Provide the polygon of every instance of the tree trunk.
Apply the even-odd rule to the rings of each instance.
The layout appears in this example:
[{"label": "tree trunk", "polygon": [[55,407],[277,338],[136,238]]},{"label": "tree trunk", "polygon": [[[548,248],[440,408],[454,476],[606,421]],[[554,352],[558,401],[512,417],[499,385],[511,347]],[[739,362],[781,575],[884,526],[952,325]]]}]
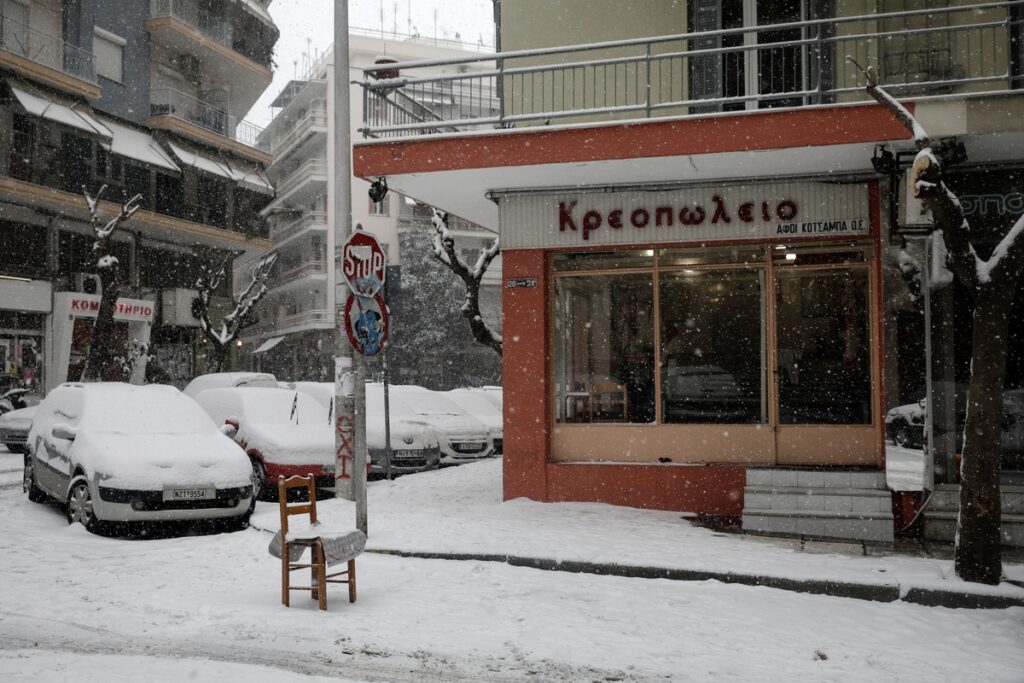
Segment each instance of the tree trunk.
[{"label": "tree trunk", "polygon": [[227,347],[214,341],[210,337],[211,345],[213,346],[212,353],[207,354],[207,362],[206,373],[214,373],[221,372],[227,355],[226,351]]},{"label": "tree trunk", "polygon": [[965,441],[961,464],[960,505],[955,548],[955,566],[957,574],[962,580],[995,585],[999,583],[1002,574],[1000,526],[1001,521],[1000,474],[1000,451],[1003,383],[1006,369],[1008,320],[1016,288],[1002,281],[981,286],[976,297],[972,336],[973,341],[971,375],[968,393],[968,404],[964,435]]},{"label": "tree trunk", "polygon": [[101,299],[96,320],[93,327],[88,356],[81,378],[83,382],[113,381],[126,380],[114,360],[114,314],[120,291],[116,262],[109,266],[98,268],[102,288]]}]

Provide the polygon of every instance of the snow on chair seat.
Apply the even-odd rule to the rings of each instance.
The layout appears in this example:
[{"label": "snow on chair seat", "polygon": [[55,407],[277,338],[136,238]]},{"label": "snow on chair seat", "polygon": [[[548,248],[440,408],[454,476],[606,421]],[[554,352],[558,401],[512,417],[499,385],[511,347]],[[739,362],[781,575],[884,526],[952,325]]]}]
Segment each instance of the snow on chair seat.
[{"label": "snow on chair seat", "polygon": [[[311,598],[319,601],[319,608],[326,611],[327,583],[344,583],[349,585],[349,602],[356,602],[356,582],[355,559],[365,549],[366,537],[360,530],[330,528],[317,520],[315,478],[312,473],[304,477],[294,476],[285,479],[282,475],[278,481],[281,528],[272,539],[268,549],[270,554],[282,560],[282,604],[289,606],[290,590],[310,590]],[[302,568],[311,568],[311,582],[309,586],[290,586],[290,572]],[[308,502],[288,504],[288,489],[305,488],[308,493]],[[347,562],[347,570],[329,574],[326,570],[327,566]],[[289,528],[289,516],[308,515],[308,522],[301,521]],[[310,563],[300,562],[307,548],[311,549]]]}]

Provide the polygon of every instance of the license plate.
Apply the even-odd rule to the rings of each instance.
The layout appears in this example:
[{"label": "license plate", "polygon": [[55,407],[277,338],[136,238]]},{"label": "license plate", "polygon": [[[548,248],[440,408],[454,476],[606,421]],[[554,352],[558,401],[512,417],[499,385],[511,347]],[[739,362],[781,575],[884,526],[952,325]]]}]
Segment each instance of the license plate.
[{"label": "license plate", "polygon": [[188,500],[202,500],[213,499],[215,496],[215,491],[212,489],[191,488],[187,489],[169,489],[164,491],[164,501],[171,500],[175,501]]},{"label": "license plate", "polygon": [[322,465],[322,474],[328,474],[333,475],[337,472],[336,465]]}]

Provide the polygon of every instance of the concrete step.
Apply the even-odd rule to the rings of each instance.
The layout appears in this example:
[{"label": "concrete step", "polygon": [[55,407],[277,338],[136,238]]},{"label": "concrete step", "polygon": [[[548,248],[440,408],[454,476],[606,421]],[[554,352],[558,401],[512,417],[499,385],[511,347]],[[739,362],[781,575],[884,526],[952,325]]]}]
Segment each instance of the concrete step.
[{"label": "concrete step", "polygon": [[742,524],[745,532],[792,536],[804,536],[814,538],[856,540],[875,543],[893,543],[894,523],[891,512],[866,512],[862,513],[840,512],[777,510],[767,509],[745,508],[742,517]]},{"label": "concrete step", "polygon": [[[959,509],[959,486],[955,485],[942,484],[937,486],[928,505],[927,510],[946,511],[955,511]],[[1018,486],[1001,486],[1001,509],[1004,514],[1017,514],[1024,515],[1024,487]]]},{"label": "concrete step", "polygon": [[746,486],[764,486],[785,487],[887,489],[885,472],[869,470],[813,470],[774,467],[770,468],[747,468],[746,473]]},{"label": "concrete step", "polygon": [[[957,520],[957,513],[953,511],[933,511],[930,506],[923,512],[924,522],[924,535],[926,539],[938,541],[951,542],[955,539]],[[1002,514],[1000,529],[1002,537],[1002,545],[1011,547],[1024,547],[1024,515],[1018,514]]]},{"label": "concrete step", "polygon": [[775,487],[771,486],[747,486],[744,490],[744,509],[759,509],[802,511],[846,512],[851,513],[891,512],[892,506],[891,493],[886,489]]}]

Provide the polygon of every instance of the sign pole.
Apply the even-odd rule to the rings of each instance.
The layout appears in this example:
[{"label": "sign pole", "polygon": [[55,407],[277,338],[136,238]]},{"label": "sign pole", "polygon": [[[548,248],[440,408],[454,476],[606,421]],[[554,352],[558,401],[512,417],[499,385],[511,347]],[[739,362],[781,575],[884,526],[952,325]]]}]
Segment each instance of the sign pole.
[{"label": "sign pole", "polygon": [[[343,316],[343,299],[338,295],[349,292],[342,273],[341,246],[352,232],[351,191],[351,118],[349,102],[349,39],[348,0],[334,0],[334,40],[332,85],[333,91],[331,112],[333,116],[332,144],[329,149],[333,174],[330,185],[333,192],[333,235],[335,274],[333,286],[335,318],[335,396],[336,418],[335,441],[336,463],[336,492],[343,497],[356,502],[356,526],[368,535],[366,499],[365,436],[365,392],[361,378],[361,370],[347,336],[340,328]],[[354,388],[350,383],[354,369],[355,376]]]}]

